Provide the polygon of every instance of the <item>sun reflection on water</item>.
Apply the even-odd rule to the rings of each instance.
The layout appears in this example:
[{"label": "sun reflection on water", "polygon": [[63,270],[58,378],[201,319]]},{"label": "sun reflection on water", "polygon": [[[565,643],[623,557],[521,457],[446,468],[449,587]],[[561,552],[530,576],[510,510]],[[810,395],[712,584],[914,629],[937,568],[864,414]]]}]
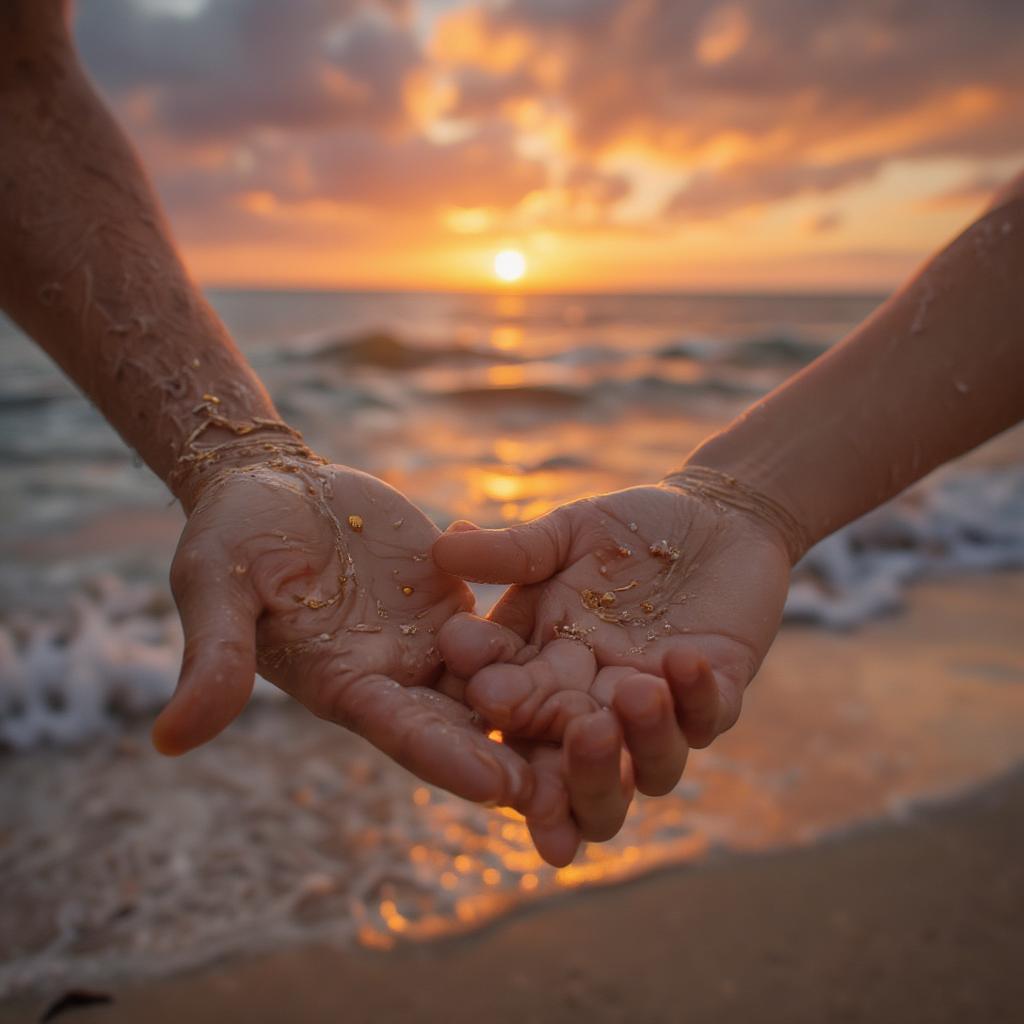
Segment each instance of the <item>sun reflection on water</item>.
[{"label": "sun reflection on water", "polygon": [[[547,866],[533,848],[523,817],[507,807],[488,815],[483,832],[480,817],[459,822],[460,807],[440,792],[421,796],[426,787],[416,787],[412,792],[412,804],[425,819],[423,828],[438,838],[432,846],[420,843],[410,846],[407,865],[395,868],[376,888],[377,901],[363,901],[352,908],[359,919],[358,940],[367,947],[388,950],[399,940],[422,941],[474,928],[526,901],[531,902],[565,890],[620,881],[665,863],[699,857],[709,848],[706,837],[694,837],[690,824],[681,824],[667,831],[661,826],[650,842],[585,846],[575,864],[558,870]],[[642,823],[655,807],[641,803],[630,810],[626,831],[636,839],[652,830]],[[659,811],[656,816],[664,827],[665,815]]]}]

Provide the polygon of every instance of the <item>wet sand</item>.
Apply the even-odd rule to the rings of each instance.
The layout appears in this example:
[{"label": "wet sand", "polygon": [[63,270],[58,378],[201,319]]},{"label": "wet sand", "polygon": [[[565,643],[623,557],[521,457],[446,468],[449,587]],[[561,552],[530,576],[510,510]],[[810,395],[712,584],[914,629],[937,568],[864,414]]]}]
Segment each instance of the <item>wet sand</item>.
[{"label": "wet sand", "polygon": [[[68,1020],[107,1022],[322,1022],[344,1020],[431,1022],[736,1021],[1008,1022],[1023,1019],[1024,987],[1024,735],[1020,728],[1024,683],[1024,650],[1020,638],[1024,575],[1012,573],[916,587],[906,613],[847,635],[786,628],[749,697],[743,724],[713,748],[743,754],[744,773],[726,793],[729,804],[751,818],[750,852],[719,853],[623,886],[571,893],[541,902],[468,935],[380,953],[319,945],[224,959],[214,965],[165,979],[99,983],[115,1003],[77,1011]],[[35,1020],[55,991],[0,1004],[0,1022]],[[767,802],[756,798],[782,763],[799,766],[799,775]],[[884,813],[888,819],[816,842],[822,832]],[[965,792],[964,796],[922,805],[920,794]],[[790,849],[757,853],[776,841]]]},{"label": "wet sand", "polygon": [[[704,1021],[727,1022],[1007,1022],[1021,1020],[1024,995],[1024,772],[1020,771],[963,801],[917,812],[905,823],[876,826],[820,846],[774,855],[730,857],[703,867],[670,871],[619,888],[579,894],[509,918],[474,936],[382,954],[310,948],[227,962],[174,979],[109,987],[115,1003],[76,1011],[66,1019],[97,1024],[267,1022],[401,1021],[420,1022]],[[0,1010],[2,1022],[36,1020],[43,1001],[21,999]]]}]

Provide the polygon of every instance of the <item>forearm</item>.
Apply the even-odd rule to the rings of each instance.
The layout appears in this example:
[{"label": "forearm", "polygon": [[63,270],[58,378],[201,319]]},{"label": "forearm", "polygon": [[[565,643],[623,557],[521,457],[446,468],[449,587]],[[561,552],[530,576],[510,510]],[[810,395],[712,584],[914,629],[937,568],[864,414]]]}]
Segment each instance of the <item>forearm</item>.
[{"label": "forearm", "polygon": [[77,62],[59,16],[6,40],[0,89],[0,304],[62,367],[155,472],[187,503],[191,485],[179,470],[189,454],[278,417],[269,396],[183,268],[147,179],[127,140],[93,90]]},{"label": "forearm", "polygon": [[993,208],[932,260],[912,280],[851,335],[691,454],[686,464],[722,472],[786,510],[802,532],[801,547],[806,547],[890,498],[939,465],[967,451],[1024,418],[1024,197],[1019,183],[1004,192]]}]

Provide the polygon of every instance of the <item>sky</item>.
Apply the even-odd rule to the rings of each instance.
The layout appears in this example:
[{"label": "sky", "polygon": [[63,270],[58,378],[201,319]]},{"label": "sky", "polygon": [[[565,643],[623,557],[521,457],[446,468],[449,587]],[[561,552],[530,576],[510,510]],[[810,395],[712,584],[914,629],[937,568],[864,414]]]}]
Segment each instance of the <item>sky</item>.
[{"label": "sky", "polygon": [[494,255],[508,248],[522,253],[529,269],[517,288],[551,291],[887,290],[980,212],[993,187],[1024,167],[1024,4],[1017,0],[313,0],[77,0],[75,31],[83,62],[140,151],[193,274],[205,284],[295,287],[468,289],[495,288]]}]

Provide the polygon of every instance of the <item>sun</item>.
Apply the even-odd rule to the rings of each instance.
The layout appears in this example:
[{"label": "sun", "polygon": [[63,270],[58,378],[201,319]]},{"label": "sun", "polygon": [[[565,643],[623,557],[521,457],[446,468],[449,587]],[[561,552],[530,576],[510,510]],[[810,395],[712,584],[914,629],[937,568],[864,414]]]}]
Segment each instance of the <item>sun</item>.
[{"label": "sun", "polygon": [[513,283],[521,279],[525,274],[527,267],[525,256],[518,250],[508,249],[497,253],[494,259],[494,273],[501,280],[508,283]]}]

